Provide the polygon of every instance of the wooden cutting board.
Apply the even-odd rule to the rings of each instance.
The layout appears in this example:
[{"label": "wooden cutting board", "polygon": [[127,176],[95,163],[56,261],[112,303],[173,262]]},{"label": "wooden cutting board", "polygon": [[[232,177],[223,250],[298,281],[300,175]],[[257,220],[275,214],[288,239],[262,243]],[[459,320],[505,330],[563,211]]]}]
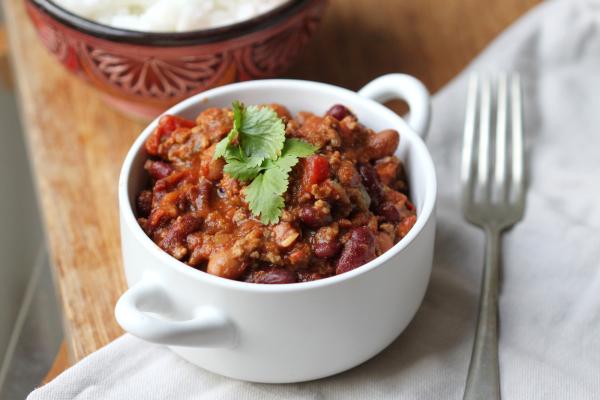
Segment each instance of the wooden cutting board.
[{"label": "wooden cutting board", "polygon": [[[24,11],[23,0],[5,0],[3,4],[23,121],[54,269],[54,275],[59,289],[67,332],[67,347],[73,361],[77,361],[111,341],[122,333],[113,316],[114,303],[125,288],[120,252],[116,193],[118,172],[127,149],[145,125],[112,109],[103,102],[98,92],[67,73],[41,46]],[[540,0],[392,0],[375,2],[371,0],[331,0],[321,28],[294,68],[284,76],[329,82],[356,90],[380,74],[399,71],[415,75],[434,93],[453,77],[500,32]],[[59,364],[67,365],[65,356]]]}]

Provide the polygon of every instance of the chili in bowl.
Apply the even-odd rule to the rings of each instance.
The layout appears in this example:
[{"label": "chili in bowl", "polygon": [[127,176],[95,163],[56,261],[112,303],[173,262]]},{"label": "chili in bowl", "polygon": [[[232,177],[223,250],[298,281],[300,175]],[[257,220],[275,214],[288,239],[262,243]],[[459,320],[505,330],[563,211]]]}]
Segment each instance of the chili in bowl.
[{"label": "chili in bowl", "polygon": [[[202,110],[194,121],[171,115],[164,115],[144,144],[149,157],[144,166],[150,178],[149,184],[137,197],[138,222],[151,239],[169,254],[194,268],[225,278],[265,284],[305,282],[328,277],[355,269],[388,250],[409,232],[416,221],[415,209],[409,198],[409,187],[402,162],[394,155],[400,140],[397,130],[389,129],[376,133],[362,124],[348,108],[340,104],[334,105],[322,115],[302,111],[293,117],[287,108],[278,104],[248,107],[236,102],[234,109],[213,107]],[[249,150],[262,152],[278,145],[282,154],[273,160],[263,161],[263,170],[252,176],[255,165],[245,160],[254,157],[244,153]],[[235,145],[229,144],[230,155],[217,153],[230,133],[237,135]],[[272,186],[281,186],[281,193],[272,193]],[[239,133],[233,125],[237,117],[240,122]],[[285,164],[286,171],[278,167]]]},{"label": "chili in bowl", "polygon": [[[346,370],[372,357],[392,342],[411,320],[423,297],[431,270],[435,224],[435,177],[432,160],[420,136],[426,133],[429,117],[428,94],[420,82],[403,74],[381,76],[357,93],[330,85],[306,81],[268,80],[233,84],[205,92],[176,105],[145,129],[126,156],[118,185],[124,265],[129,288],[118,300],[115,317],[125,330],[146,340],[167,345],[186,360],[222,375],[258,382],[295,382],[320,378]],[[377,102],[395,97],[407,100],[412,114],[406,121]]]}]

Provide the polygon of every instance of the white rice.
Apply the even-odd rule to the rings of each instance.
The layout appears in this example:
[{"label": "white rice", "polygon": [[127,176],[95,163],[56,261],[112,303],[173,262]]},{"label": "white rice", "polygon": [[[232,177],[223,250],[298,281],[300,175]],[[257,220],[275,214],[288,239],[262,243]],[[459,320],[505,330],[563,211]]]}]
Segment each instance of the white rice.
[{"label": "white rice", "polygon": [[212,28],[231,24],[252,18],[266,12],[290,0],[52,0],[58,5],[78,15],[110,26],[139,31],[179,32],[200,29]]}]

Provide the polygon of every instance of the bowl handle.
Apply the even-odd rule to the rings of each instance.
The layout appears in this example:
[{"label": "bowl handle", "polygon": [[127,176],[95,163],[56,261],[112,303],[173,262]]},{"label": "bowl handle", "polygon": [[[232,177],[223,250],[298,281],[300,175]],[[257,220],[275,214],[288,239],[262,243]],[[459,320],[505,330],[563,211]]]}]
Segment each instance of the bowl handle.
[{"label": "bowl handle", "polygon": [[142,280],[130,287],[119,299],[115,308],[115,315],[118,322],[124,330],[144,340],[165,345],[203,347],[233,347],[236,339],[236,330],[234,325],[224,313],[218,309],[211,306],[203,306],[196,309],[191,318],[185,320],[173,319],[168,317],[176,307],[156,278],[145,276]]},{"label": "bowl handle", "polygon": [[406,74],[395,73],[380,76],[367,84],[357,92],[360,95],[381,103],[394,99],[400,99],[407,102],[410,110],[410,112],[406,119],[409,126],[424,139],[428,131],[431,111],[430,96],[425,86],[418,79]]}]

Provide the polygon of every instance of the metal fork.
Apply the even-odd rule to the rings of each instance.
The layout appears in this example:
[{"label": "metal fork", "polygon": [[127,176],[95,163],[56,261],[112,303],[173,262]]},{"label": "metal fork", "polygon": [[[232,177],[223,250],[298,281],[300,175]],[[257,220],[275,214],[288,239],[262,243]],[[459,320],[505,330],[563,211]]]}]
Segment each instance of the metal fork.
[{"label": "metal fork", "polygon": [[488,77],[473,75],[469,83],[466,112],[461,176],[463,213],[469,222],[482,228],[486,234],[485,257],[476,331],[464,396],[464,400],[497,400],[501,399],[498,353],[498,297],[501,233],[513,225],[522,218],[525,202],[522,100],[519,75],[503,73],[497,77],[495,132],[492,128],[492,80]]}]

